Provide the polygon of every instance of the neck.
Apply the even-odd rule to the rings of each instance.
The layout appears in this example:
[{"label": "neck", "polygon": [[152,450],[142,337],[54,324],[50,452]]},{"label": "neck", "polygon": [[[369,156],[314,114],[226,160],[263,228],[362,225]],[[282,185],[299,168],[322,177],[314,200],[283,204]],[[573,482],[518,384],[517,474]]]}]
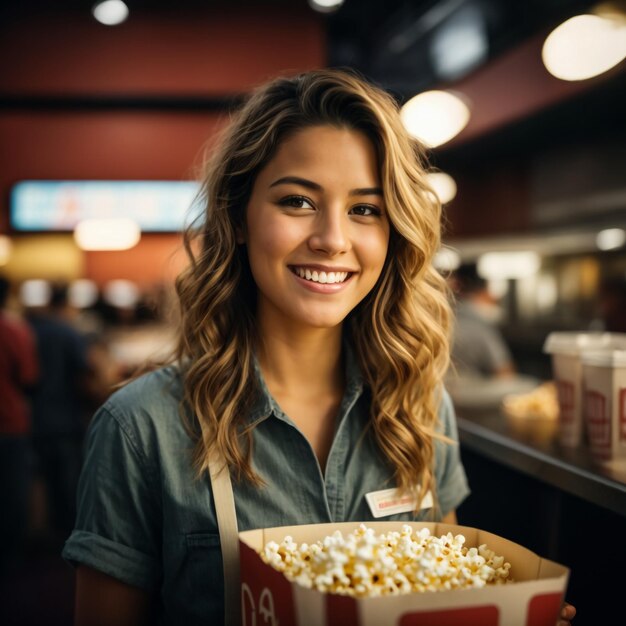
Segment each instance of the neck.
[{"label": "neck", "polygon": [[290,333],[288,329],[281,328],[261,333],[258,355],[260,367],[270,392],[286,395],[294,395],[304,393],[313,395],[340,391],[343,387],[343,369],[341,361],[341,326],[329,329],[309,329],[305,332]]}]

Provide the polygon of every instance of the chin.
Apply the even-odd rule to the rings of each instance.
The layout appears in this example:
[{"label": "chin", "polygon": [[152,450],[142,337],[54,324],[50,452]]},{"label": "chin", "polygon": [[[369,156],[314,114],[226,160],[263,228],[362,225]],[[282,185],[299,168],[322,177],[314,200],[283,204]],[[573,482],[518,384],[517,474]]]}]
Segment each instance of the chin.
[{"label": "chin", "polygon": [[309,310],[308,314],[304,315],[298,317],[302,324],[313,328],[324,329],[328,329],[335,328],[342,325],[347,316],[343,314],[330,314],[326,313],[312,314]]}]

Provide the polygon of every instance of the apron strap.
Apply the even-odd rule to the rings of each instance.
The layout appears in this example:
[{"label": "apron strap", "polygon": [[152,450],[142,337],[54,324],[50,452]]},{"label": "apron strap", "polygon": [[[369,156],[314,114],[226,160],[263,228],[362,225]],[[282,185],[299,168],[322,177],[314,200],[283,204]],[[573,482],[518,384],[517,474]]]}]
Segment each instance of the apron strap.
[{"label": "apron strap", "polygon": [[216,512],[223,563],[224,587],[224,626],[241,626],[241,605],[239,543],[237,522],[233,491],[229,469],[224,460],[214,449],[210,457],[209,466],[212,489]]}]

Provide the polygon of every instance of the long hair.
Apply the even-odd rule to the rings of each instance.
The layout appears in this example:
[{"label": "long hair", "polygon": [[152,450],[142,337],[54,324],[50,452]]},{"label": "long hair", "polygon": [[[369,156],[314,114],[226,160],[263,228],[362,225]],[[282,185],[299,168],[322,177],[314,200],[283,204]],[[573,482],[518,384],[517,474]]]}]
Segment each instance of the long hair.
[{"label": "long hair", "polygon": [[245,419],[259,391],[255,386],[253,352],[257,341],[255,320],[256,292],[244,245],[237,245],[236,230],[243,227],[246,207],[258,172],[272,159],[282,141],[304,128],[326,125],[363,132],[375,147],[390,227],[389,248],[382,272],[373,290],[349,315],[343,328],[350,336],[372,398],[370,425],[382,455],[392,467],[397,486],[418,496],[433,488],[434,447],[441,382],[448,364],[449,309],[445,282],[430,263],[440,244],[440,206],[427,184],[422,148],[404,130],[394,98],[348,71],[321,70],[272,81],[255,91],[232,120],[207,165],[201,192],[204,211],[201,223],[185,232],[185,246],[191,262],[176,282],[182,318],[176,358],[183,363],[185,426],[195,440],[194,467],[199,477],[208,469],[208,459],[214,445],[223,456],[236,478],[263,484],[252,468],[252,432]]}]

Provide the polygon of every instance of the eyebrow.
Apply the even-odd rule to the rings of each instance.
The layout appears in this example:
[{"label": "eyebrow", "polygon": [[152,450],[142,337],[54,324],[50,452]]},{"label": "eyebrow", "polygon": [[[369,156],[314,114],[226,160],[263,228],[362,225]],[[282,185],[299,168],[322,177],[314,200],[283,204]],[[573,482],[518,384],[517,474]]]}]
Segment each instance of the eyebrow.
[{"label": "eyebrow", "polygon": [[[274,181],[270,186],[270,188],[283,184],[295,184],[317,191],[323,191],[323,187],[317,183],[303,178],[292,176],[286,176]],[[350,189],[349,196],[375,195],[384,196],[381,187],[368,187],[366,188],[359,188],[351,190]]]}]

